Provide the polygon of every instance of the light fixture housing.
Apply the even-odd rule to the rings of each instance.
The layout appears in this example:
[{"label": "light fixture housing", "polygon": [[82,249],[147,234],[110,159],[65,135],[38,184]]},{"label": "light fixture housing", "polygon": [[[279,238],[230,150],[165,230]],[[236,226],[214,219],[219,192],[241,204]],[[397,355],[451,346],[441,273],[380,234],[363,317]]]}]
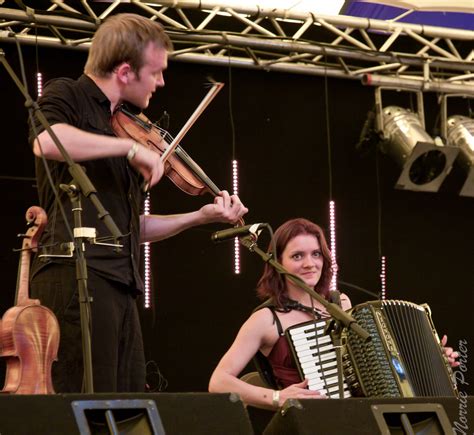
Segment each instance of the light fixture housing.
[{"label": "light fixture housing", "polygon": [[441,142],[437,143],[425,130],[423,99],[422,93],[417,91],[417,113],[398,106],[382,107],[381,88],[376,88],[377,128],[383,139],[381,146],[382,151],[390,155],[403,169],[395,185],[397,189],[428,192],[437,192],[450,171],[459,152],[459,148],[444,146]]},{"label": "light fixture housing", "polygon": [[469,109],[469,116],[458,114],[453,115],[448,118],[448,100],[457,99],[465,100],[472,98],[463,94],[443,94],[440,100],[440,119],[441,123],[440,127],[442,136],[449,146],[458,148],[460,152],[457,160],[462,171],[466,173],[466,179],[459,193],[462,196],[474,197],[474,121],[472,118],[472,113]]},{"label": "light fixture housing", "polygon": [[462,196],[474,197],[474,119],[465,116],[455,115],[448,118],[446,123],[447,127],[447,144],[453,147],[457,147],[460,149],[459,160],[461,166],[467,174],[466,180],[459,194]]}]

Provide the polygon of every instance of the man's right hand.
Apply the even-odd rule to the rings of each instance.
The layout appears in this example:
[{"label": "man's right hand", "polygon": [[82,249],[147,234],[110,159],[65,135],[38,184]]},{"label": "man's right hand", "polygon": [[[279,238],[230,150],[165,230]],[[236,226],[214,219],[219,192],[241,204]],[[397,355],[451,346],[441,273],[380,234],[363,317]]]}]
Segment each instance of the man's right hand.
[{"label": "man's right hand", "polygon": [[129,160],[130,165],[138,171],[144,177],[147,187],[151,187],[158,183],[164,173],[164,166],[160,155],[156,152],[149,149],[142,145],[138,144],[138,148],[133,158]]}]

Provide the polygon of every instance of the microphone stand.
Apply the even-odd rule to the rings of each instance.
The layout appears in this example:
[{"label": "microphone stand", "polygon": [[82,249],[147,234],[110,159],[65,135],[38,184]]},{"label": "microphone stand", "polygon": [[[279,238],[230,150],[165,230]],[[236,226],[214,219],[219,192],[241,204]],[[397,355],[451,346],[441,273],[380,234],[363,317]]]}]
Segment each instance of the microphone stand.
[{"label": "microphone stand", "polygon": [[333,318],[329,323],[326,329],[326,334],[330,334],[335,349],[336,355],[336,362],[338,377],[338,385],[339,397],[340,399],[344,398],[344,381],[343,372],[342,349],[342,331],[341,322]]},{"label": "microphone stand", "polygon": [[73,161],[56,135],[38,105],[31,97],[7,61],[4,51],[0,48],[0,61],[24,97],[27,110],[33,113],[50,136],[59,150],[68,167],[69,172],[72,176],[74,185],[63,187],[70,197],[73,207],[74,221],[75,225],[74,232],[74,244],[76,252],[76,277],[78,285],[80,308],[84,372],[84,385],[85,393],[93,393],[92,363],[90,329],[90,300],[87,290],[87,267],[84,252],[84,233],[81,227],[82,223],[81,214],[82,210],[80,199],[81,194],[90,200],[98,212],[98,218],[103,221],[113,237],[116,248],[120,247],[118,242],[123,236],[107,210],[104,207],[97,196],[97,191],[81,166]]},{"label": "microphone stand", "polygon": [[282,274],[316,300],[323,306],[333,319],[330,332],[336,351],[336,359],[338,370],[339,398],[343,398],[344,393],[343,388],[343,379],[342,375],[343,371],[342,356],[342,345],[341,334],[342,330],[341,325],[353,330],[365,342],[369,341],[371,338],[368,332],[360,326],[352,316],[344,311],[336,304],[329,302],[305,283],[302,279],[295,275],[288,272],[279,262],[274,259],[272,253],[268,254],[260,249],[257,244],[257,237],[255,233],[239,239],[240,244],[259,255],[265,263],[269,263],[272,267],[276,269],[278,273]]}]

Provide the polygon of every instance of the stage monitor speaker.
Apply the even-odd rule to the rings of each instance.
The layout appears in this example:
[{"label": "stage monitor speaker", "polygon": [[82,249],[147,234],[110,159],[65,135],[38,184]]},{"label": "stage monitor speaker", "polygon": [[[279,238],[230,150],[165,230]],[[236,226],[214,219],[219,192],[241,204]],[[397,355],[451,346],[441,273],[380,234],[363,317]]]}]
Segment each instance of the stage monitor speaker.
[{"label": "stage monitor speaker", "polygon": [[124,400],[75,400],[70,403],[72,407],[80,434],[89,435],[119,434],[136,435],[165,435],[165,433],[155,402],[151,400],[126,399]]},{"label": "stage monitor speaker", "polygon": [[191,434],[202,435],[220,434],[252,435],[253,431],[246,409],[236,394],[186,393],[159,393],[155,394],[91,394],[23,395],[0,395],[0,435],[60,435],[89,434],[93,435],[106,434],[136,435],[159,434],[174,435]]},{"label": "stage monitor speaker", "polygon": [[[454,397],[428,397],[430,398],[390,399],[360,398],[317,400],[289,400],[279,413],[275,414],[263,433],[267,435],[338,435],[343,434],[374,435],[378,434],[387,435],[409,434],[430,435],[441,435],[459,433],[471,434],[474,427],[474,397],[469,397],[464,402]],[[462,428],[462,432],[455,432],[453,428]]]},{"label": "stage monitor speaker", "polygon": [[426,434],[435,435],[443,435],[452,433],[453,429],[442,404],[420,403],[415,404],[384,404],[372,405],[371,408],[378,426],[380,433],[384,435]]}]

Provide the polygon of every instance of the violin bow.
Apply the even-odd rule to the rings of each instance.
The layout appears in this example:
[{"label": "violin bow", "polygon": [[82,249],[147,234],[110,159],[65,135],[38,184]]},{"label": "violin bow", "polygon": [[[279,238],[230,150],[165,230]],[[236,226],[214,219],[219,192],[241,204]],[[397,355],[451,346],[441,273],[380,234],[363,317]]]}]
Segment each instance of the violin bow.
[{"label": "violin bow", "polygon": [[170,154],[174,152],[175,149],[178,145],[181,140],[199,117],[218,93],[223,87],[225,83],[217,82],[213,82],[211,88],[207,94],[183,127],[182,127],[181,131],[177,134],[161,156],[161,159],[163,163],[167,160]]}]

